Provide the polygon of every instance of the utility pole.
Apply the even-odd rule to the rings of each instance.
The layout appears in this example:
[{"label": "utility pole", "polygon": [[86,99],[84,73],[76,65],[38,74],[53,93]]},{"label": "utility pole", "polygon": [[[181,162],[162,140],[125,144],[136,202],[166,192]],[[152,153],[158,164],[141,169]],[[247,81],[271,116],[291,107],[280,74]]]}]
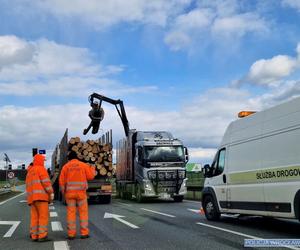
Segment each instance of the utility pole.
[{"label": "utility pole", "polygon": [[6,163],[6,186],[8,186],[8,181],[7,183],[8,175],[7,177],[8,167],[8,163],[10,163],[11,162],[7,154],[5,152],[4,155],[4,160]]}]

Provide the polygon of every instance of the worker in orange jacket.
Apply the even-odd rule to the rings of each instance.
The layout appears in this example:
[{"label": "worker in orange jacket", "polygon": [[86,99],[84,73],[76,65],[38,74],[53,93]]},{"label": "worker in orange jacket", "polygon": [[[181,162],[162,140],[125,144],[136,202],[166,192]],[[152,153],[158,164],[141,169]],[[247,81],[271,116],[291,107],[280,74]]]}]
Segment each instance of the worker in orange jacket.
[{"label": "worker in orange jacket", "polygon": [[68,239],[73,240],[76,236],[76,205],[78,208],[80,223],[80,230],[81,238],[84,239],[89,237],[88,222],[88,207],[86,191],[88,187],[87,181],[94,179],[96,173],[94,168],[89,165],[78,160],[75,152],[70,152],[69,157],[68,155],[69,162],[64,165],[61,172],[59,180],[60,191],[64,194],[66,200],[67,206],[67,217]]},{"label": "worker in orange jacket", "polygon": [[54,200],[54,196],[53,189],[46,169],[44,165],[45,157],[39,153],[34,156],[33,164],[30,164],[27,170],[26,182],[27,202],[31,209],[30,237],[33,241],[37,241],[41,242],[45,241],[49,241],[48,236],[48,232],[49,210],[48,203]]}]

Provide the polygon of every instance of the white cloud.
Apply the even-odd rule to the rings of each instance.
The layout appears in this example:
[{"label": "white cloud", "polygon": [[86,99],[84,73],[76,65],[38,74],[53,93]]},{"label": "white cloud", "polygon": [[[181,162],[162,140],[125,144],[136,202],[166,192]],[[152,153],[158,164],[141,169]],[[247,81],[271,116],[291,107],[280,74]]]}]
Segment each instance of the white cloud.
[{"label": "white cloud", "polygon": [[171,0],[167,1],[163,0],[154,0],[150,1],[146,0],[115,0],[105,1],[91,0],[87,1],[81,0],[75,0],[71,1],[65,0],[38,0],[36,1],[25,1],[28,6],[50,13],[59,18],[63,18],[78,19],[97,29],[102,29],[125,22],[126,23],[137,23],[158,25],[164,27],[170,17],[180,11],[193,0]]},{"label": "white cloud", "polygon": [[135,88],[126,85],[114,79],[114,76],[121,73],[124,69],[124,65],[99,65],[93,55],[88,49],[66,46],[44,39],[29,42],[14,36],[0,36],[0,95],[19,95],[23,96],[42,95],[71,96],[78,96],[87,95],[95,91],[99,91],[106,94],[121,95],[125,93],[130,93],[147,92],[156,90],[156,86],[139,86]]},{"label": "white cloud", "polygon": [[3,66],[5,66],[13,64],[22,64],[27,62],[32,59],[32,58],[34,54],[34,45],[18,38],[14,36],[0,36],[0,71]]},{"label": "white cloud", "polygon": [[[210,162],[216,149],[217,148],[226,129],[230,122],[236,119],[239,111],[244,110],[255,110],[259,111],[269,107],[296,97],[300,96],[300,83],[296,81],[290,81],[279,88],[273,89],[262,95],[251,95],[248,91],[239,89],[229,88],[210,89],[193,100],[186,103],[181,109],[168,112],[143,110],[142,108],[129,106],[125,105],[130,127],[139,130],[166,130],[172,132],[174,136],[182,140],[185,145],[190,149],[191,157],[191,162],[197,162],[206,163]],[[88,113],[89,109],[88,103],[81,105],[72,104],[41,107],[26,107],[8,106],[0,107],[0,153],[9,152],[14,158],[13,160],[17,162],[25,161],[28,163],[31,159],[31,147],[37,147],[52,150],[63,135],[65,128],[69,128],[70,136],[81,135],[83,130],[89,123]],[[104,104],[105,116],[101,124],[101,129],[98,135],[91,138],[96,138],[109,129],[113,129],[113,137],[115,141],[125,136],[124,135],[122,124],[114,107],[110,105]],[[92,136],[88,135],[80,137],[86,140]],[[49,153],[48,160],[52,156]]]},{"label": "white cloud", "polygon": [[212,27],[212,32],[214,36],[218,36],[230,38],[234,37],[235,38],[239,38],[243,36],[248,33],[255,32],[260,33],[264,32],[268,32],[267,24],[266,23],[258,14],[254,13],[242,13],[244,14],[239,14],[227,17],[224,17],[216,19]]},{"label": "white cloud", "polygon": [[167,45],[169,45],[172,50],[184,50],[189,49],[204,43],[206,41],[212,39],[218,42],[232,41],[237,40],[249,33],[263,34],[269,31],[269,25],[257,12],[247,12],[241,8],[237,1],[230,0],[224,1],[215,0],[211,1],[200,1],[197,8],[190,11],[190,12],[179,15],[175,18],[175,21],[170,24],[170,29],[165,36],[164,40]]},{"label": "white cloud", "polygon": [[286,78],[296,71],[300,66],[300,43],[296,47],[297,56],[293,57],[285,55],[279,55],[275,56],[270,59],[262,59],[258,60],[252,64],[246,76],[241,79],[234,82],[233,85],[240,85],[244,83],[249,83],[257,85],[272,87],[273,86],[278,86],[282,83],[282,79]]},{"label": "white cloud", "polygon": [[300,1],[296,0],[282,0],[282,2],[283,6],[287,6],[295,9],[300,12]]}]

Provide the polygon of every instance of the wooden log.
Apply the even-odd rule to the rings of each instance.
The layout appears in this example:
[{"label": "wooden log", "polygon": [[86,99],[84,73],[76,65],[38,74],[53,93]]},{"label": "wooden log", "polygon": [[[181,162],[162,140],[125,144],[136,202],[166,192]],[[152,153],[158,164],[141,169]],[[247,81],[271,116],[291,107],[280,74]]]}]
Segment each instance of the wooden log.
[{"label": "wooden log", "polygon": [[80,142],[80,138],[79,137],[75,137],[75,139],[74,137],[75,143],[79,143]]},{"label": "wooden log", "polygon": [[84,160],[87,162],[91,161],[90,160],[90,157],[89,156],[85,156]]},{"label": "wooden log", "polygon": [[71,138],[69,142],[69,144],[74,145],[75,143],[75,139],[73,138]]},{"label": "wooden log", "polygon": [[84,156],[80,154],[77,154],[77,158],[80,160],[83,160],[84,158]]},{"label": "wooden log", "polygon": [[94,156],[95,155],[91,152],[89,152],[88,155],[90,158]]},{"label": "wooden log", "polygon": [[94,140],[90,140],[89,143],[92,147],[95,143],[95,141]]},{"label": "wooden log", "polygon": [[83,153],[84,156],[88,156],[88,153],[90,153],[86,150],[84,150]]},{"label": "wooden log", "polygon": [[107,170],[105,168],[101,168],[100,171],[100,175],[105,176],[107,174]]},{"label": "wooden log", "polygon": [[107,167],[109,166],[109,162],[108,161],[104,161],[104,166]]},{"label": "wooden log", "polygon": [[107,174],[108,177],[111,177],[112,175],[111,171],[110,173],[109,171]]},{"label": "wooden log", "polygon": [[83,144],[83,149],[87,149],[89,145],[86,143]]},{"label": "wooden log", "polygon": [[72,148],[72,152],[73,151],[77,153],[78,152],[78,148],[75,144]]}]

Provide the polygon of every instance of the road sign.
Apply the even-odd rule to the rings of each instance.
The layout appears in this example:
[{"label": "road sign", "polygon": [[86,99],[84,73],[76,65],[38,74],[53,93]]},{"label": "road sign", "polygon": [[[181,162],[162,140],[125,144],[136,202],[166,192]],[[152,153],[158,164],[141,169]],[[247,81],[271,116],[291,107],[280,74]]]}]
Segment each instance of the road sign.
[{"label": "road sign", "polygon": [[15,176],[14,172],[8,172],[7,176],[9,179],[13,179]]},{"label": "road sign", "polygon": [[39,150],[39,154],[46,154],[46,150]]}]

